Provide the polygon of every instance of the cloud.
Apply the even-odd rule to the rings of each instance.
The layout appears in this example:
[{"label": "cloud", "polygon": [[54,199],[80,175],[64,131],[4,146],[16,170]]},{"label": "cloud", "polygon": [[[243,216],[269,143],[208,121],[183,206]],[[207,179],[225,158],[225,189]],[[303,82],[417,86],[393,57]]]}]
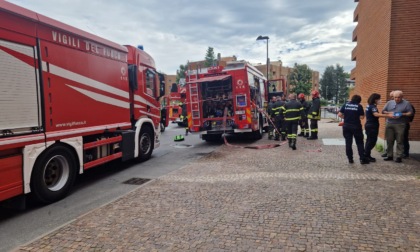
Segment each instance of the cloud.
[{"label": "cloud", "polygon": [[57,0],[53,1],[37,0],[8,0],[11,2],[39,13],[120,44],[143,45],[155,60],[158,69],[167,74],[175,74],[180,64],[184,64],[188,61],[196,61],[204,59],[206,51],[209,46],[214,48],[215,53],[220,53],[224,56],[235,56],[253,63],[266,63],[266,41],[256,41],[257,35],[269,36],[269,56],[271,61],[282,60],[284,65],[292,67],[294,63],[305,64],[322,73],[328,65],[341,64],[348,73],[354,66],[350,59],[355,44],[350,41],[354,27],[353,12],[356,5],[353,1],[309,0],[294,1],[290,0],[266,0],[254,1],[232,0],[195,1],[181,0],[162,0],[158,1],[138,0],[127,1],[93,0],[86,1],[78,0]]}]

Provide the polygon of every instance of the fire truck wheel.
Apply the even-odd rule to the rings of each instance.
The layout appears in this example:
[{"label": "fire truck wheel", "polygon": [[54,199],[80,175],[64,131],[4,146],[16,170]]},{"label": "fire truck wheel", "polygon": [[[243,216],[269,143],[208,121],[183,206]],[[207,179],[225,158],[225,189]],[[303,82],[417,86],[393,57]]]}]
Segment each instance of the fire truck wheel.
[{"label": "fire truck wheel", "polygon": [[59,200],[65,197],[69,192],[76,177],[77,162],[73,152],[69,149],[62,145],[56,145],[46,150],[37,160],[32,171],[30,186],[33,194],[37,200],[43,203],[51,203]]},{"label": "fire truck wheel", "polygon": [[259,129],[253,132],[252,133],[252,137],[256,140],[258,140],[262,138],[263,134],[263,127],[261,117],[259,120]]},{"label": "fire truck wheel", "polygon": [[149,127],[148,128],[147,126],[142,128],[140,132],[139,145],[139,160],[141,161],[145,161],[147,160],[151,157],[153,149],[154,139],[154,134],[153,130]]}]

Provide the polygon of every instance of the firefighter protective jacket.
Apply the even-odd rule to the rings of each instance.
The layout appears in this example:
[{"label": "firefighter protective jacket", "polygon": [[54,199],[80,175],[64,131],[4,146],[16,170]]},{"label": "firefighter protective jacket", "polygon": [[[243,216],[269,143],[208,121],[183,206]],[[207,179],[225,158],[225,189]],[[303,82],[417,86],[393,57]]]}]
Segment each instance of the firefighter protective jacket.
[{"label": "firefighter protective jacket", "polygon": [[272,109],[275,102],[271,101],[268,103],[267,109],[267,113],[271,118],[272,116]]},{"label": "firefighter protective jacket", "polygon": [[300,103],[301,103],[305,113],[305,116],[301,118],[303,118],[303,119],[307,118],[308,112],[309,114],[310,104],[305,100],[301,100]]},{"label": "firefighter protective jacket", "polygon": [[285,102],[280,100],[279,100],[275,102],[272,107],[271,111],[271,115],[273,118],[277,116],[281,116],[281,117],[283,116],[282,112],[282,108],[285,104]]},{"label": "firefighter protective jacket", "polygon": [[312,100],[312,104],[309,110],[308,117],[310,119],[316,120],[320,120],[321,118],[321,107],[320,100],[319,98],[315,98]]},{"label": "firefighter protective jacket", "polygon": [[294,99],[288,102],[282,107],[282,111],[285,119],[285,121],[300,120],[304,115],[305,117],[304,109],[301,103],[298,101]]}]

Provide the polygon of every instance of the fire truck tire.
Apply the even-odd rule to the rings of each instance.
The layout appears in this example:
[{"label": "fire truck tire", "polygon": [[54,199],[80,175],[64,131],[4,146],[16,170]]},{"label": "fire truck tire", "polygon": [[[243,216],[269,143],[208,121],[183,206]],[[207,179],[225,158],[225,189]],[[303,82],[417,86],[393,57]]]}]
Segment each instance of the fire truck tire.
[{"label": "fire truck tire", "polygon": [[252,137],[256,140],[258,140],[262,138],[263,134],[263,124],[260,116],[259,121],[259,126],[258,130],[257,130],[253,132],[252,133]]},{"label": "fire truck tire", "polygon": [[139,161],[144,161],[149,160],[151,156],[153,151],[154,139],[154,134],[153,130],[149,127],[145,126],[141,129],[140,133],[139,142]]},{"label": "fire truck tire", "polygon": [[206,141],[207,142],[213,142],[220,141],[222,139],[222,135],[218,134],[209,134],[205,135],[202,135],[202,139]]},{"label": "fire truck tire", "polygon": [[65,197],[70,191],[76,177],[77,169],[77,162],[75,156],[71,150],[63,145],[59,144],[49,148],[37,159],[32,172],[30,185],[31,191],[37,200],[42,203],[50,203],[55,202]]}]

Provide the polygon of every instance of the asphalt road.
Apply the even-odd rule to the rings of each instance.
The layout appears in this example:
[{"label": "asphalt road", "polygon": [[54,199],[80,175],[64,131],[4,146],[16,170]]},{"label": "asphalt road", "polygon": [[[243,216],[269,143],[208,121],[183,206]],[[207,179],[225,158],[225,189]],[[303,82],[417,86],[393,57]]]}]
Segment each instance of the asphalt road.
[{"label": "asphalt road", "polygon": [[78,178],[71,194],[61,201],[48,205],[39,205],[29,199],[27,209],[23,211],[19,211],[0,208],[0,252],[9,251],[59,227],[96,208],[113,201],[118,198],[139,187],[140,185],[125,184],[124,182],[133,178],[154,179],[178,169],[198,158],[209,153],[222,144],[221,142],[209,143],[204,142],[196,135],[189,134],[183,142],[173,142],[174,136],[184,133],[184,129],[175,124],[170,124],[166,130],[162,133],[161,146],[154,151],[151,159],[143,163],[129,162],[124,163],[118,162],[113,162],[87,171]]}]

